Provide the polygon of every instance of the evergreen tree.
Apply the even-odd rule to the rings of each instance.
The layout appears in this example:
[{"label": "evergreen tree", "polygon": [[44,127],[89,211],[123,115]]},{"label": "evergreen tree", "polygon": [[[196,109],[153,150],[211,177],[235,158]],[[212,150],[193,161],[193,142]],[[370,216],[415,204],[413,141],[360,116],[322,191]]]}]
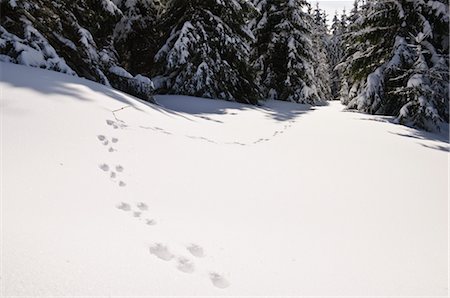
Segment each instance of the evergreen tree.
[{"label": "evergreen tree", "polygon": [[331,27],[331,34],[330,39],[328,45],[328,57],[330,65],[331,73],[331,91],[333,99],[339,99],[340,95],[342,76],[342,72],[339,66],[344,56],[344,52],[345,48],[344,39],[347,29],[347,17],[344,9],[340,18],[338,16],[336,11]]},{"label": "evergreen tree", "polygon": [[366,113],[390,115],[396,116],[398,122],[430,130],[439,128],[441,122],[448,122],[448,25],[449,19],[448,4],[441,1],[384,1],[370,0],[362,6],[359,17],[352,23],[350,28],[351,32],[347,40],[349,46],[345,64],[346,82],[352,88],[346,91],[348,100],[343,100],[349,107]]},{"label": "evergreen tree", "polygon": [[317,88],[313,61],[315,56],[311,31],[313,27],[312,16],[303,10],[309,5],[303,0],[284,1],[280,0],[264,0],[256,2],[255,6],[260,10],[260,15],[254,24],[253,31],[256,38],[253,51],[253,65],[257,72],[257,84],[261,86],[263,93],[266,98],[313,104],[317,103],[320,98]]},{"label": "evergreen tree", "polygon": [[166,10],[162,16],[161,27],[169,33],[163,36],[163,43],[155,58],[158,65],[157,71],[160,91],[164,92],[237,101],[255,104],[260,96],[257,87],[254,83],[253,75],[249,63],[249,46],[252,36],[246,29],[249,14],[254,13],[253,8],[247,1],[241,0],[226,1],[218,0],[168,0]]},{"label": "evergreen tree", "polygon": [[312,28],[312,36],[313,48],[316,49],[313,63],[315,72],[316,84],[319,97],[322,100],[328,100],[332,99],[331,86],[331,80],[330,73],[331,71],[328,53],[330,45],[330,39],[328,33],[327,17],[325,11],[321,10],[318,3],[312,14],[313,21]]},{"label": "evergreen tree", "polygon": [[120,57],[123,62],[123,66],[129,71],[133,73],[150,74],[153,67],[153,59],[157,50],[156,45],[160,36],[157,26],[157,18],[160,5],[156,0],[116,0],[116,5],[123,13],[121,18],[115,27],[114,34],[114,41],[116,45],[116,49]]},{"label": "evergreen tree", "polygon": [[[82,0],[70,2],[61,0],[23,0],[21,1],[4,1],[0,2],[2,14],[0,14],[0,36],[3,41],[0,45],[0,60],[58,71],[81,76],[135,95],[147,100],[151,100],[152,84],[150,80],[142,76],[134,77],[121,66],[128,67],[136,57],[119,57],[117,49],[124,48],[120,40],[114,40],[115,28],[126,15],[116,6],[121,4],[122,0],[115,0],[116,4],[110,0]],[[136,18],[129,13],[128,18]],[[132,0],[125,1],[131,4]]]}]

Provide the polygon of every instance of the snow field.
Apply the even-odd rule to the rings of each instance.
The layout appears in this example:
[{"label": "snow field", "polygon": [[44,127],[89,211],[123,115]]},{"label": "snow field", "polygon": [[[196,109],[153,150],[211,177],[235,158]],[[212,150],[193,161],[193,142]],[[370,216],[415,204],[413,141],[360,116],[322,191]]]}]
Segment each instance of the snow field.
[{"label": "snow field", "polygon": [[132,97],[89,81],[57,73],[9,64],[0,64],[2,96],[2,294],[43,296],[72,295],[152,296],[337,295],[443,295],[447,294],[448,178],[448,143],[442,141],[442,137],[391,124],[390,119],[345,112],[339,103],[314,108],[269,100],[262,108],[234,103],[176,96],[157,96],[160,106],[143,103]]}]

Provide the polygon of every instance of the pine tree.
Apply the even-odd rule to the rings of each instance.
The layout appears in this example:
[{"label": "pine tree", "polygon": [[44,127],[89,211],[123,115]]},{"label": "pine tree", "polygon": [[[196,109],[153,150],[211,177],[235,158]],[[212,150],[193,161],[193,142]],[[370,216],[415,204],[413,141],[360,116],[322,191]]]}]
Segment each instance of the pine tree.
[{"label": "pine tree", "polygon": [[330,36],[327,49],[328,59],[330,64],[331,74],[330,81],[331,79],[331,91],[333,99],[338,99],[340,93],[342,77],[342,73],[338,66],[342,59],[344,55],[344,50],[345,46],[343,41],[344,35],[346,32],[346,14],[344,9],[340,19],[336,11],[332,22],[331,29],[331,36]]},{"label": "pine tree", "polygon": [[312,30],[312,36],[313,48],[316,49],[313,63],[315,72],[316,84],[319,97],[322,100],[327,100],[332,99],[330,71],[331,73],[330,63],[328,55],[328,51],[330,46],[330,39],[328,33],[326,14],[324,10],[320,10],[318,2],[312,14],[313,19]]},{"label": "pine tree", "polygon": [[414,37],[411,41],[415,43],[407,45],[413,50],[414,59],[414,63],[407,73],[408,79],[405,86],[398,87],[393,94],[401,98],[402,107],[396,121],[400,123],[417,127],[429,130],[439,129],[443,123],[448,122],[449,116],[449,61],[448,26],[449,20],[448,3],[434,2],[425,4],[417,2],[410,6],[403,7],[406,12],[412,11],[416,13],[410,15],[412,22],[419,22],[420,26],[410,33]]},{"label": "pine tree", "polygon": [[156,45],[160,36],[157,26],[157,17],[160,6],[159,2],[152,0],[116,0],[117,7],[123,12],[122,17],[115,27],[114,34],[114,40],[117,51],[124,67],[132,73],[150,74],[153,67],[153,59],[157,50]]},{"label": "pine tree", "polygon": [[313,20],[309,14],[303,10],[308,4],[303,0],[284,1],[280,0],[264,0],[256,2],[255,6],[260,10],[260,15],[254,24],[253,31],[256,38],[253,51],[253,64],[257,72],[257,84],[261,86],[263,93],[266,98],[313,104],[317,103],[319,99],[313,62],[314,56],[313,42],[311,33]]},{"label": "pine tree", "polygon": [[[120,44],[121,40],[114,40],[115,29],[123,18],[135,19],[140,17],[129,12],[126,17],[112,0],[82,0],[69,2],[62,0],[24,0],[20,1],[6,1],[0,2],[2,12],[1,17],[0,36],[3,41],[0,45],[0,60],[53,70],[81,76],[135,95],[147,100],[151,100],[152,85],[151,80],[141,75],[134,77],[122,67],[126,68],[133,64],[130,60],[140,60],[135,57],[119,57],[118,52],[127,45]],[[115,0],[116,4],[121,5],[122,0]],[[138,3],[128,0],[127,4]]]},{"label": "pine tree", "polygon": [[331,34],[330,39],[328,43],[328,59],[330,64],[331,74],[330,81],[331,79],[331,92],[333,99],[339,98],[340,84],[341,78],[341,74],[336,67],[341,61],[343,56],[343,47],[342,38],[346,28],[342,26],[342,22],[338,15],[336,11],[331,26]]},{"label": "pine tree", "polygon": [[389,115],[396,116],[398,122],[429,130],[438,129],[441,122],[448,122],[448,24],[449,16],[447,3],[440,1],[381,1],[371,0],[362,6],[359,17],[352,23],[350,28],[351,32],[347,41],[349,46],[345,63],[346,69],[346,82],[351,89],[347,91],[348,107],[367,113]]},{"label": "pine tree", "polygon": [[168,0],[166,12],[162,15],[161,27],[168,32],[163,38],[163,42],[155,58],[158,65],[157,71],[160,91],[171,93],[237,101],[247,103],[256,103],[260,96],[257,87],[254,83],[252,71],[249,65],[249,46],[252,36],[246,29],[249,14],[254,12],[251,5],[247,1],[241,0],[226,1],[208,0]]}]

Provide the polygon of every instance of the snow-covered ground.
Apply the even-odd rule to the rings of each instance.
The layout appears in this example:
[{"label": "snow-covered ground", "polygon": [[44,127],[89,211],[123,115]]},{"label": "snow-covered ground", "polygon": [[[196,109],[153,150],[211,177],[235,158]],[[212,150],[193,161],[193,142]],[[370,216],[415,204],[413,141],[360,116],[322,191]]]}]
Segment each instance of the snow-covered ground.
[{"label": "snow-covered ground", "polygon": [[1,286],[3,296],[37,296],[160,296],[329,295],[333,296],[400,295],[447,295],[448,233],[448,145],[442,137],[391,124],[384,118],[348,112],[338,103],[316,108],[273,101],[257,108],[234,103],[175,96],[158,96],[161,107],[143,103],[127,95],[89,81],[53,72],[1,63],[1,171],[2,255]]}]

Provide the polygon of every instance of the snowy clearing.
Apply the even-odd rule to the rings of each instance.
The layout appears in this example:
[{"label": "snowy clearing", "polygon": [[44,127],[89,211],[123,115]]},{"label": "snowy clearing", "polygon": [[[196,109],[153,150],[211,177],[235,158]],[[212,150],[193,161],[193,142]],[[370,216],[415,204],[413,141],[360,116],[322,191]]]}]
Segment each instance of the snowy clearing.
[{"label": "snowy clearing", "polygon": [[93,82],[54,72],[1,63],[1,130],[2,294],[6,296],[97,296],[159,296],[330,295],[334,296],[403,295],[431,296],[447,295],[448,233],[448,144],[443,137],[391,124],[384,118],[342,111],[344,106],[336,102],[317,108],[287,103],[270,101],[263,107],[252,107],[235,103],[176,96],[158,96],[159,106],[143,103],[132,97]]}]

